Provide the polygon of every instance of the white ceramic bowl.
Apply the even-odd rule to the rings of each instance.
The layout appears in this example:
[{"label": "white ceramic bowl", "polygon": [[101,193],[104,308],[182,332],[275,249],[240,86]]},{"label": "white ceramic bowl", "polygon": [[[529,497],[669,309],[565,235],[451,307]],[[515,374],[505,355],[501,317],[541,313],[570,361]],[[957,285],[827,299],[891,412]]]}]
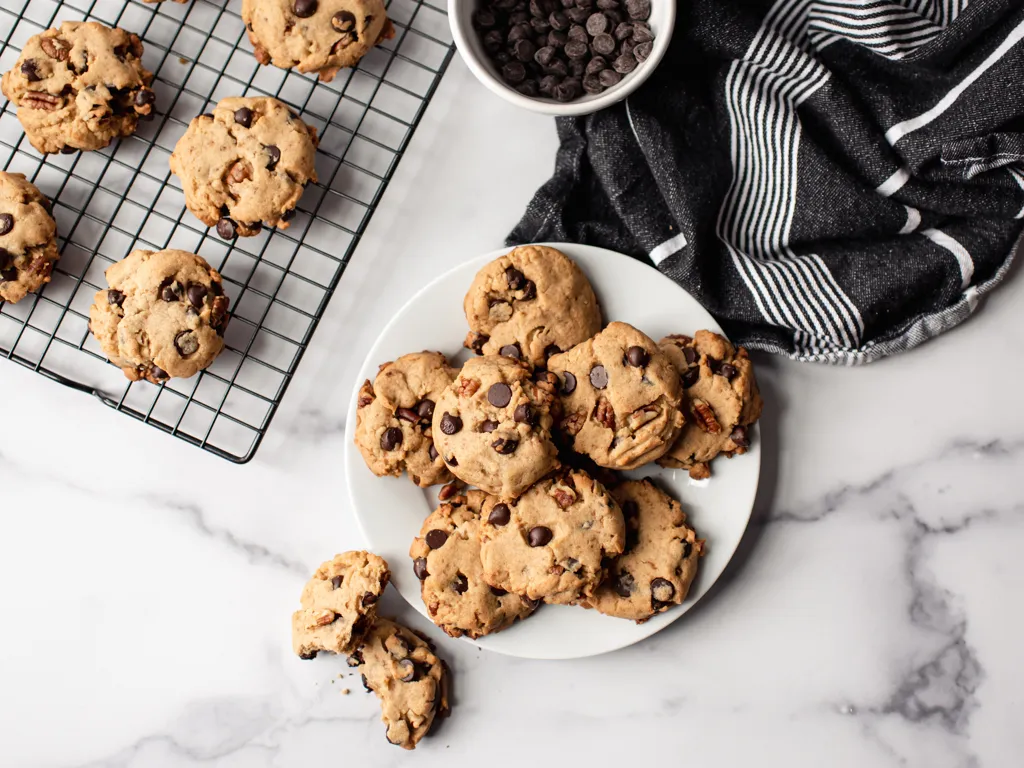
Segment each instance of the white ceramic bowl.
[{"label": "white ceramic bowl", "polygon": [[559,116],[576,116],[592,113],[623,100],[640,86],[656,68],[666,52],[671,39],[676,17],[676,0],[651,0],[651,14],[648,21],[654,34],[653,49],[648,59],[615,85],[599,94],[585,94],[572,102],[564,103],[543,96],[529,97],[521,94],[505,83],[495,65],[487,55],[479,35],[473,24],[473,15],[481,0],[448,0],[448,16],[454,40],[458,50],[470,69],[480,82],[491,91],[512,104],[536,112]]}]

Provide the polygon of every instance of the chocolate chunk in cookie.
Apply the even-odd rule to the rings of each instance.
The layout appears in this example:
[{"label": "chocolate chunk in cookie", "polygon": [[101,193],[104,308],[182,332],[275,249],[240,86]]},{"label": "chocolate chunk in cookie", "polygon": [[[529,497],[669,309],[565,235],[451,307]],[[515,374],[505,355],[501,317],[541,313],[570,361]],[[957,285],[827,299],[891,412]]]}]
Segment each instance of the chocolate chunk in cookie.
[{"label": "chocolate chunk in cookie", "polygon": [[37,291],[50,281],[54,264],[59,257],[56,241],[56,225],[49,211],[50,203],[23,174],[0,172],[0,300],[15,303],[31,292]]}]

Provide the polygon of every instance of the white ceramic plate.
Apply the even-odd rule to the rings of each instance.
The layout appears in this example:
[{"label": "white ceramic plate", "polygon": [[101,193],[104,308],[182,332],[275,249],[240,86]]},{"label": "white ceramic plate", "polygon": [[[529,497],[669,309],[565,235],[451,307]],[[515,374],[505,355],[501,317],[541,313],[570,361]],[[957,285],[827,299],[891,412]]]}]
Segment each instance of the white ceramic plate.
[{"label": "white ceramic plate", "polygon": [[[751,513],[760,471],[759,433],[753,429],[751,449],[744,456],[714,461],[710,481],[692,482],[685,470],[667,470],[652,464],[626,474],[635,477],[654,477],[661,487],[680,500],[698,535],[707,539],[707,551],[685,603],[640,624],[577,607],[543,605],[536,614],[506,630],[471,642],[482,648],[524,658],[563,659],[595,655],[630,645],[659,631],[691,609],[721,575],[739,543]],[[570,244],[552,244],[575,260],[591,280],[607,322],[613,319],[633,324],[656,340],[670,333],[691,333],[703,327],[720,332],[719,326],[694,298],[658,271],[629,257],[599,248]],[[388,560],[392,570],[392,583],[410,604],[427,616],[408,551],[425,518],[436,506],[439,487],[421,490],[407,478],[377,478],[370,472],[351,439],[346,444],[345,471],[353,511],[371,549]],[[503,249],[476,258],[440,277],[417,293],[386,327],[365,360],[353,391],[366,379],[374,379],[379,364],[414,350],[439,349],[460,362],[467,356],[460,346],[468,330],[463,312],[463,298],[479,268],[508,251]],[[348,412],[349,433],[356,423],[355,397]]]}]

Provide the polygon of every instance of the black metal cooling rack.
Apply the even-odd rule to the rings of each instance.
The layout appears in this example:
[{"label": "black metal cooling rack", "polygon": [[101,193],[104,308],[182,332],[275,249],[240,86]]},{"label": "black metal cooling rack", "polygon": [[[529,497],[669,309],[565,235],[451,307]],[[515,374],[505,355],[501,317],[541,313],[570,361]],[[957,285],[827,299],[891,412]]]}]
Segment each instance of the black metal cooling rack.
[{"label": "black metal cooling rack", "polygon": [[[26,39],[65,20],[90,19],[138,33],[145,45],[144,65],[155,73],[156,120],[140,123],[138,133],[101,151],[41,157],[26,141],[12,105],[0,98],[0,168],[25,173],[53,203],[62,256],[46,289],[15,304],[0,303],[0,354],[63,384],[91,393],[107,405],[236,463],[249,461],[257,449],[334,290],[454,52],[442,0],[391,0],[386,4],[397,35],[366,55],[356,69],[341,71],[332,83],[255,62],[239,12],[241,0],[193,0],[183,5],[169,1],[151,5],[134,0],[4,0],[0,12],[0,71],[12,68]],[[297,109],[321,136],[316,165],[320,183],[307,186],[290,228],[226,243],[186,211],[178,180],[169,174],[168,157],[191,119],[228,95],[274,95]],[[179,248],[200,254],[222,273],[233,316],[225,338],[226,349],[208,370],[189,380],[172,380],[160,386],[128,380],[106,360],[86,326],[94,292],[105,287],[104,269],[136,248]]]}]

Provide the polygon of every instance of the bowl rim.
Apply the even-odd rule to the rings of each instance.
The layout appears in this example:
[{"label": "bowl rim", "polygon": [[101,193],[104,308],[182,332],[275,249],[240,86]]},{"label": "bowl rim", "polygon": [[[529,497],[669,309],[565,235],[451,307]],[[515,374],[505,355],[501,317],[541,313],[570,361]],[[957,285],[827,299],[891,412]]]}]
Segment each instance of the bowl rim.
[{"label": "bowl rim", "polygon": [[491,92],[516,106],[538,113],[557,116],[579,116],[593,113],[625,99],[647,80],[662,60],[670,44],[676,20],[676,0],[651,0],[663,7],[665,29],[655,36],[653,49],[648,59],[621,82],[592,99],[582,99],[563,104],[551,99],[530,97],[520,94],[493,74],[472,47],[470,36],[477,34],[472,27],[472,13],[466,14],[467,24],[460,12],[465,5],[476,5],[480,0],[448,0],[447,4],[450,29],[457,49],[473,75]]}]

